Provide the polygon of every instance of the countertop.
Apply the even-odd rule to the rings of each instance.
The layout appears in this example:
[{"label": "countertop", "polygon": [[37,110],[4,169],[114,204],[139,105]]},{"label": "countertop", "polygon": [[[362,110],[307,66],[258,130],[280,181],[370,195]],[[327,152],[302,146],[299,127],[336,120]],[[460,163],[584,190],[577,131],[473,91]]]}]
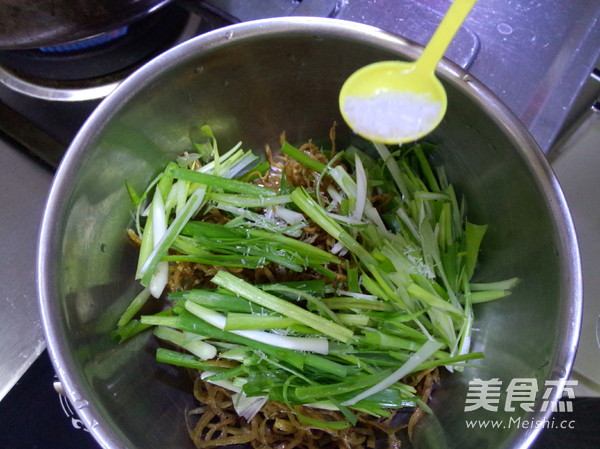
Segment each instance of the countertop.
[{"label": "countertop", "polygon": [[2,209],[0,216],[0,269],[3,279],[0,285],[0,328],[1,332],[0,355],[0,400],[46,347],[38,309],[36,282],[36,257],[38,233],[46,198],[52,179],[52,171],[17,149],[7,141],[0,139],[0,202]]}]

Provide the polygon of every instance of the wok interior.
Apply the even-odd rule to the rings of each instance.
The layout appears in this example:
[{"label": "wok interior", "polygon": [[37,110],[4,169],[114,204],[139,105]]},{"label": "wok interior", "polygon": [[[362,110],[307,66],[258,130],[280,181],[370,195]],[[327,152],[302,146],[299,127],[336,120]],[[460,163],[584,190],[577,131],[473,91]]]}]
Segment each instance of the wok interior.
[{"label": "wok interior", "polygon": [[[124,185],[126,180],[141,191],[169,160],[190,148],[189,129],[207,123],[213,127],[222,150],[242,139],[244,147],[260,150],[268,143],[275,147],[282,130],[293,144],[311,138],[325,141],[333,121],[338,123],[339,148],[352,139],[339,114],[336,97],[343,81],[355,69],[377,60],[415,57],[415,50],[403,41],[348,30],[331,32],[324,28],[274,28],[270,31],[200,39],[182,46],[132,77],[98,110],[71,148],[57,179],[57,199],[47,220],[52,220],[48,240],[52,262],[42,275],[49,287],[41,303],[46,312],[50,349],[69,395],[97,439],[106,447],[151,448],[191,448],[185,428],[184,409],[193,407],[191,385],[184,372],[154,362],[154,340],[147,332],[119,346],[108,337],[118,317],[139,289],[133,279],[137,254],[125,231],[132,223],[131,206]],[[481,253],[481,265],[475,279],[483,282],[518,276],[522,280],[509,298],[477,307],[472,350],[486,352],[485,360],[444,380],[434,395],[432,404],[437,416],[424,421],[414,441],[417,447],[495,448],[525,442],[529,432],[517,429],[490,430],[465,428],[465,419],[508,418],[505,412],[464,411],[468,380],[499,378],[506,384],[514,378],[545,378],[564,376],[564,350],[560,342],[568,340],[570,331],[563,316],[570,313],[569,252],[561,233],[563,224],[544,173],[531,162],[519,133],[494,115],[494,106],[445,66],[440,74],[448,91],[448,112],[440,128],[428,139],[440,145],[434,157],[446,165],[449,178],[468,199],[470,221],[490,225]],[[521,409],[509,416],[530,416]]]}]

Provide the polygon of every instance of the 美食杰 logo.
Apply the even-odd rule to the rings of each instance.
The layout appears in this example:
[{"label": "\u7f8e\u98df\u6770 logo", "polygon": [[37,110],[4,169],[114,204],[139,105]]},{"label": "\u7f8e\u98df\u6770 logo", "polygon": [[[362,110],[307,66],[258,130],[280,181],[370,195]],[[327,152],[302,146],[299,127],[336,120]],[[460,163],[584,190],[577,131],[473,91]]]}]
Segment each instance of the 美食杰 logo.
[{"label": "\u7f8e\u98df\u6770 logo", "polygon": [[[486,410],[490,412],[503,412],[508,413],[520,411],[533,412],[538,399],[541,399],[540,411],[545,412],[549,410],[556,412],[568,413],[573,411],[573,400],[575,396],[573,388],[578,384],[576,380],[559,381],[547,380],[541,386],[536,378],[516,378],[505,384],[498,377],[487,380],[474,378],[469,384],[464,407],[464,412],[472,412],[478,410]],[[551,428],[570,429],[574,428],[574,420],[552,418],[548,419],[527,419],[520,416],[498,419],[489,419],[467,420],[466,424],[467,428],[514,428]],[[561,398],[558,402],[550,399],[556,391]]]}]

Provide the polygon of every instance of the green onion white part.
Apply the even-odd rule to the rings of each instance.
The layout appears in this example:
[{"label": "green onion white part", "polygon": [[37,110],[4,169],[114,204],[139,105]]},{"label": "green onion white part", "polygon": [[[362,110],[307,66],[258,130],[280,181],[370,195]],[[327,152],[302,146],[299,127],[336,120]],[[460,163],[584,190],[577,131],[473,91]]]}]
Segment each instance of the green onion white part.
[{"label": "green onion white part", "polygon": [[[165,235],[167,229],[164,203],[160,192],[157,188],[155,192],[152,203],[153,225],[153,237],[154,247],[156,248]],[[168,281],[169,269],[168,262],[159,262],[156,267],[149,284],[148,288],[151,294],[156,298],[160,297]]]},{"label": "green onion white part", "polygon": [[[272,333],[253,330],[247,330],[239,331],[231,331],[231,332],[259,342],[269,344],[273,346],[300,351],[306,351],[328,355],[329,349],[329,341],[324,338],[302,338],[279,335]],[[185,303],[185,308],[199,318],[216,327],[222,330],[226,327],[226,317],[219,313],[189,301]]]}]

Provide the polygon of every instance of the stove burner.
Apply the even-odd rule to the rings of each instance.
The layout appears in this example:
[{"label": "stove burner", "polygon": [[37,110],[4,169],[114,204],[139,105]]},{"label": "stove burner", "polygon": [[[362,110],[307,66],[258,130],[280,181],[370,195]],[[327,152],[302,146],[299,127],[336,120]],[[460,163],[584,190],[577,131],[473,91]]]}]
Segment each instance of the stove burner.
[{"label": "stove burner", "polygon": [[128,32],[128,26],[125,26],[118,29],[80,40],[65,44],[43,47],[38,48],[40,51],[48,53],[60,53],[92,48],[112,41],[124,35]]},{"label": "stove burner", "polygon": [[120,81],[144,63],[173,46],[196,35],[201,21],[200,17],[190,14],[187,10],[174,6],[167,6],[127,27],[117,29],[112,32],[61,45],[37,49],[0,51],[0,82],[11,90],[39,99],[58,101],[78,101],[102,98],[112,91]]}]

